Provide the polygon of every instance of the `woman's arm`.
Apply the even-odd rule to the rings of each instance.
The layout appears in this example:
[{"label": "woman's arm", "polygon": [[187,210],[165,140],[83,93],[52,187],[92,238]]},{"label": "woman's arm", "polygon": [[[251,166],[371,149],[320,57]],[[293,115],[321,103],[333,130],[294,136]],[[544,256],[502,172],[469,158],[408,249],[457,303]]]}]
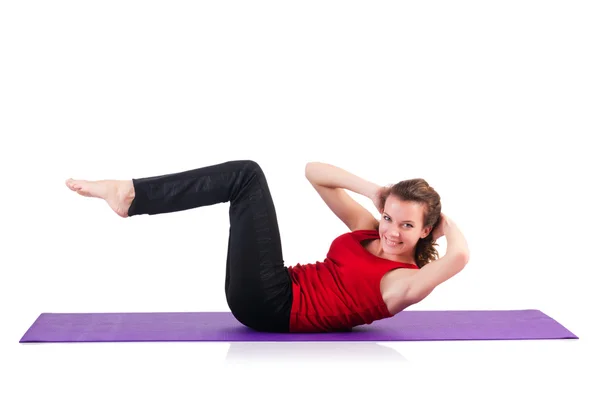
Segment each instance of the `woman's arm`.
[{"label": "woman's arm", "polygon": [[435,287],[446,281],[461,271],[469,261],[470,255],[468,246],[464,236],[456,224],[445,215],[443,221],[440,225],[443,225],[443,232],[447,240],[447,248],[444,256],[425,265],[417,272],[406,280],[407,284],[406,289],[406,298],[410,305],[421,301],[433,291]]},{"label": "woman's arm", "polygon": [[311,183],[331,188],[341,188],[349,190],[372,199],[381,187],[372,182],[366,180],[343,169],[330,164],[318,162],[310,162],[306,164],[305,173]]},{"label": "woman's arm", "polygon": [[468,263],[470,253],[467,242],[464,236],[454,221],[448,217],[444,214],[442,214],[442,222],[439,224],[442,228],[442,235],[446,236],[447,243],[446,254],[457,255],[463,257]]},{"label": "woman's arm", "polygon": [[376,227],[377,221],[370,212],[350,196],[344,189],[347,189],[369,197],[377,192],[379,186],[340,168],[329,164],[314,162],[306,164],[305,173],[307,178],[326,204],[332,211],[351,231],[372,229]]}]

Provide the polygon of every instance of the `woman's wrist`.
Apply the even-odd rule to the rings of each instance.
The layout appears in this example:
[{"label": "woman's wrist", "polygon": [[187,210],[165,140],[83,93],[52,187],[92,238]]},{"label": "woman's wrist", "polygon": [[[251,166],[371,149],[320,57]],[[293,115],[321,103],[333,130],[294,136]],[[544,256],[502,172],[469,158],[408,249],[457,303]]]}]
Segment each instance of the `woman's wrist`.
[{"label": "woman's wrist", "polygon": [[374,200],[378,198],[382,186],[379,185],[375,183],[366,180],[365,191],[363,195],[372,200]]}]

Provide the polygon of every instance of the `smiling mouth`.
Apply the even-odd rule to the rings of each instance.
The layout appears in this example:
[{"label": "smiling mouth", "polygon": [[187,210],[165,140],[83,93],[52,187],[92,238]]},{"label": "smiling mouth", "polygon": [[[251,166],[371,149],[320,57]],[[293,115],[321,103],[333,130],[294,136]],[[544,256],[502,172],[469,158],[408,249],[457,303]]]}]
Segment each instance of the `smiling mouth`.
[{"label": "smiling mouth", "polygon": [[395,242],[390,240],[386,237],[385,236],[386,243],[390,246],[394,247],[398,246],[402,244],[402,242]]}]

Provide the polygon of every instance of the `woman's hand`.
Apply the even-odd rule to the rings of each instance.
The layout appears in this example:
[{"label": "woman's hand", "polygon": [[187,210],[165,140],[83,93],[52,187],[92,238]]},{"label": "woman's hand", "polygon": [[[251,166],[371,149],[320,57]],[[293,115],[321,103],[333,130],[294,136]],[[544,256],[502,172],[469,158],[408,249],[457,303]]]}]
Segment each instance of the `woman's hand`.
[{"label": "woman's hand", "polygon": [[440,217],[437,225],[432,232],[433,240],[434,241],[445,235],[446,231],[446,227],[449,220],[442,212],[440,215]]},{"label": "woman's hand", "polygon": [[383,211],[384,207],[384,203],[381,202],[380,197],[382,192],[385,187],[383,186],[376,186],[376,190],[372,193],[370,197],[378,212],[380,215]]}]

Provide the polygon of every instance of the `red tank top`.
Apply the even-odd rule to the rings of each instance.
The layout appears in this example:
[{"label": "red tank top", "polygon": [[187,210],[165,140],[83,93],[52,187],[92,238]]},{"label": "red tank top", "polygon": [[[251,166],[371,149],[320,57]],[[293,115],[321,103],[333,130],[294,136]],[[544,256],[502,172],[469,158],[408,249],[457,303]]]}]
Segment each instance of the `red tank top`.
[{"label": "red tank top", "polygon": [[369,239],[379,239],[379,230],[357,230],[339,236],[333,241],[324,261],[311,264],[299,264],[287,268],[292,281],[293,297],[290,321],[290,332],[321,332],[347,330],[355,326],[365,324],[392,316],[383,300],[380,290],[381,279],[387,272],[396,268],[409,268],[418,269],[417,265],[391,261],[374,255],[361,245],[361,241]]}]

